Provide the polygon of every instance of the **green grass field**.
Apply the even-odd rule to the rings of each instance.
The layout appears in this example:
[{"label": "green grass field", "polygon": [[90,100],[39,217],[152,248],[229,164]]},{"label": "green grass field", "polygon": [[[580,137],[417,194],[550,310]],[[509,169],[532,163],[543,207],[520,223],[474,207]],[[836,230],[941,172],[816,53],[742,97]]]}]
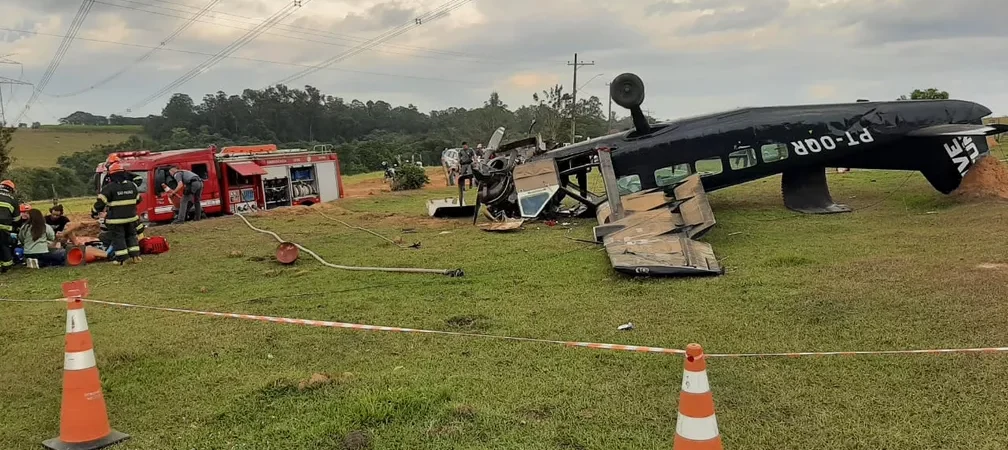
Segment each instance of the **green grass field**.
[{"label": "green grass field", "polygon": [[142,127],[136,126],[62,126],[48,125],[36,130],[30,129],[20,129],[15,132],[12,138],[13,155],[16,159],[14,167],[47,167],[54,166],[59,156],[71,154],[78,151],[90,150],[94,145],[103,144],[112,144],[124,141],[132,134],[139,134],[143,132]]},{"label": "green grass field", "polygon": [[[426,219],[425,199],[451,196],[452,189],[387,194],[342,201],[325,213],[422,246],[406,250],[324,218],[310,208],[249,218],[251,222],[311,248],[333,263],[465,269],[465,277],[339,271],[324,267],[305,254],[290,268],[272,262],[275,240],[248,229],[236,216],[152,230],[169,238],[171,251],[122,268],[106,265],[13,272],[1,278],[5,298],[59,298],[61,281],[88,278],[93,298],[152,305],[535,338],[678,347],[696,341],[710,353],[914,349],[1008,345],[1008,269],[981,264],[1008,264],[1008,203],[963,203],[937,193],[917,174],[860,171],[828,175],[835,199],[856,208],[850,215],[802,216],[783,209],[778,176],[711,194],[717,225],[706,237],[727,270],[723,277],[683,279],[633,279],[615,274],[601,249],[568,238],[588,239],[594,220],[580,219],[569,229],[532,223],[516,234],[490,234],[459,220]],[[476,338],[353,331],[202,317],[91,304],[86,307],[112,426],[133,436],[118,449],[283,449],[646,449],[672,447],[682,368],[682,358]],[[716,359],[707,361],[718,421],[726,449],[808,448],[827,449],[1003,449],[1008,442],[1008,354]],[[58,434],[65,312],[62,303],[0,303],[0,357],[0,448],[29,449]],[[317,373],[328,374],[331,382],[303,390],[297,385]],[[630,320],[637,329],[620,333],[615,327]]]}]

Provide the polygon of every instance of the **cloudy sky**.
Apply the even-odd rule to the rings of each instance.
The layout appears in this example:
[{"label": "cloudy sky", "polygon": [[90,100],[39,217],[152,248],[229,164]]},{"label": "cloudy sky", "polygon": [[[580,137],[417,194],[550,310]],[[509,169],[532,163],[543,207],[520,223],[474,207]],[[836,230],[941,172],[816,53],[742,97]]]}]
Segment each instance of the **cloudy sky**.
[{"label": "cloudy sky", "polygon": [[[414,104],[423,111],[451,106],[479,107],[493,89],[512,107],[531,102],[531,95],[558,82],[570,90],[572,54],[596,64],[579,69],[579,95],[595,95],[607,101],[607,82],[622,72],[637,72],[647,84],[645,108],[660,119],[748,106],[892,99],[917,87],[940,87],[956,97],[981,102],[1000,115],[1008,112],[1008,0],[531,0],[299,0],[244,0],[99,0],[94,3],[74,40],[41,94],[22,120],[49,123],[78,109],[100,114],[158,114],[172,92],[186,92],[198,102],[204,94],[220,90],[235,94],[248,87],[261,88],[297,74],[307,67],[335,60],[333,64],[287,83],[292,86],[314,85],[326,93],[352,100],[382,99],[394,104]],[[0,76],[39,84],[81,4],[76,0],[0,0],[0,56],[22,64],[0,64]],[[291,14],[214,65],[204,63],[280,11]],[[1,85],[9,122],[14,119],[32,94],[30,87]],[[209,3],[215,6],[160,50],[137,62]],[[194,69],[195,77],[157,97],[159,92]],[[123,69],[115,80],[87,89]],[[437,14],[446,4],[456,7],[447,14]],[[428,17],[418,27],[416,17]]]}]

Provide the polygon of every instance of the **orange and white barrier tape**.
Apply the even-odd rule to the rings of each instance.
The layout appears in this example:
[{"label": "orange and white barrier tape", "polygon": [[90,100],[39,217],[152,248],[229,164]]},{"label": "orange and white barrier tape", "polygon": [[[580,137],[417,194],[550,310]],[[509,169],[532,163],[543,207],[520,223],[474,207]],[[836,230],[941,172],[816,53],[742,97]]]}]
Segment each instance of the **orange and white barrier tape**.
[{"label": "orange and white barrier tape", "polygon": [[148,306],[99,300],[85,299],[86,302],[113,306],[202,315],[207,316],[232,318],[265,322],[358,330],[459,336],[484,338],[525,342],[545,343],[576,347],[647,353],[684,354],[684,350],[667,348],[586,342],[554,340],[458,332],[417,329],[389,326],[382,326],[341,322],[289,318],[257,315],[201,311],[175,308]]},{"label": "orange and white barrier tape", "polygon": [[1008,352],[1008,347],[982,347],[980,348],[956,348],[934,349],[898,350],[856,351],[800,352],[760,353],[738,353],[706,354],[705,356],[709,358],[735,358],[758,357],[788,357],[819,356],[846,356],[869,355],[896,355],[919,354],[975,353],[993,353]]},{"label": "orange and white barrier tape", "polygon": [[[442,335],[470,337],[562,345],[570,347],[578,347],[631,352],[686,355],[686,350],[661,347],[544,339],[446,331],[417,329],[391,326],[384,326],[338,322],[244,314],[203,311],[176,308],[140,305],[118,302],[84,299],[85,302],[120,307],[240,319],[264,322],[359,330]],[[978,348],[956,348],[901,350],[849,351],[752,353],[721,353],[705,354],[704,358],[804,357],[811,356],[903,355],[915,354],[984,353],[1008,353],[1008,347],[980,347]],[[26,300],[0,299],[0,302],[25,302],[29,303],[58,302],[65,302],[67,299],[39,300]]]}]

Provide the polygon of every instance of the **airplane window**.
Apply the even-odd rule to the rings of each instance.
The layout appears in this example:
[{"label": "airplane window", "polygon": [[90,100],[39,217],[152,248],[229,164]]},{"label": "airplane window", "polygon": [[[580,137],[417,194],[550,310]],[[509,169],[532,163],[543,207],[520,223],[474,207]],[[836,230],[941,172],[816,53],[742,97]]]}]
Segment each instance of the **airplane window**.
[{"label": "airplane window", "polygon": [[682,180],[691,174],[690,166],[687,164],[680,164],[659,169],[654,172],[655,179],[657,186],[662,187],[674,184]]},{"label": "airplane window", "polygon": [[772,144],[766,144],[761,147],[761,152],[764,162],[773,162],[785,159],[788,157],[788,152],[787,145],[782,143],[774,143]]},{"label": "airplane window", "polygon": [[696,168],[701,177],[705,176],[716,175],[722,173],[723,167],[721,159],[717,157],[709,158],[696,161]]},{"label": "airplane window", "polygon": [[634,174],[622,177],[620,177],[617,181],[618,188],[620,195],[625,195],[640,191],[642,189],[639,175]]},{"label": "airplane window", "polygon": [[728,157],[730,166],[733,171],[755,166],[757,163],[756,154],[754,149],[747,147],[730,153]]},{"label": "airplane window", "polygon": [[542,192],[537,194],[519,197],[519,209],[523,216],[530,217],[534,217],[545,207],[551,196],[549,192]]},{"label": "airplane window", "polygon": [[535,217],[539,215],[553,197],[555,193],[559,190],[559,184],[524,192],[518,194],[518,202],[519,210],[523,217]]}]

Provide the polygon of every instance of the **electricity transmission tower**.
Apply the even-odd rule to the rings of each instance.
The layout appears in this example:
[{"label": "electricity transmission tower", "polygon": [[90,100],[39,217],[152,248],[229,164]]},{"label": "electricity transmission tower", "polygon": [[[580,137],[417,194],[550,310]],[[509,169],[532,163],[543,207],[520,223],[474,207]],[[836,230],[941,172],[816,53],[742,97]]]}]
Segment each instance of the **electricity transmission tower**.
[{"label": "electricity transmission tower", "polygon": [[3,91],[2,87],[4,84],[11,85],[12,90],[14,85],[23,85],[32,86],[32,84],[21,80],[4,77],[0,75],[0,126],[6,126],[6,115],[3,96]]}]

